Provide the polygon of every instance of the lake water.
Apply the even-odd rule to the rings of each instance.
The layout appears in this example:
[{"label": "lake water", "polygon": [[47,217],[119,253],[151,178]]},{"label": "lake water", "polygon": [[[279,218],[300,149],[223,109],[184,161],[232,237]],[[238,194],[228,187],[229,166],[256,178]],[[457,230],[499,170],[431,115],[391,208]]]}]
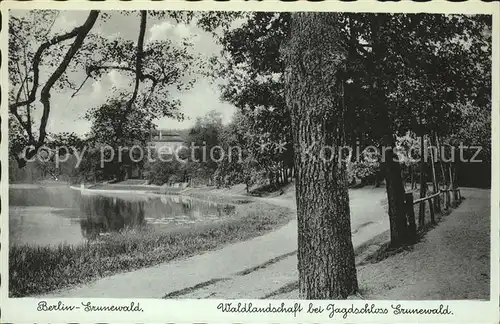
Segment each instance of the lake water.
[{"label": "lake water", "polygon": [[191,226],[219,221],[233,215],[235,206],[218,204],[182,196],[155,196],[142,194],[92,193],[85,191],[81,192],[65,186],[50,186],[44,187],[26,186],[19,188],[9,188],[9,225],[10,243],[17,244],[56,245],[61,243],[74,244],[95,240],[108,233],[117,232],[125,228],[133,228],[147,225],[167,231],[172,229]]}]

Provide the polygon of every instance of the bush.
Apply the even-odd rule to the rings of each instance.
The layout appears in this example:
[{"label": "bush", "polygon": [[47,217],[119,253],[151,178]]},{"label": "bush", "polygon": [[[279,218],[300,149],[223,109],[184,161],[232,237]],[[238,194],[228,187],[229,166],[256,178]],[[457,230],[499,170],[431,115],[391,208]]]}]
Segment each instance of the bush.
[{"label": "bush", "polygon": [[148,181],[148,182],[153,184],[160,185],[171,182],[169,181],[174,175],[178,179],[182,179],[183,169],[182,163],[177,161],[172,161],[164,162],[159,160],[152,163],[145,164],[144,176]]}]

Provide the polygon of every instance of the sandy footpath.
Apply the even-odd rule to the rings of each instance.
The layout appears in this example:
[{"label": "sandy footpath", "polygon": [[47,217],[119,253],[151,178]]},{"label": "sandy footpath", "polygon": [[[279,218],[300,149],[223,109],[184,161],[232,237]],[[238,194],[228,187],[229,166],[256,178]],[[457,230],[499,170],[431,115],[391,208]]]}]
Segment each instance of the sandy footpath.
[{"label": "sandy footpath", "polygon": [[[413,250],[401,253],[377,263],[358,267],[358,280],[362,297],[366,299],[411,300],[445,300],[468,299],[489,299],[490,259],[490,191],[478,189],[461,189],[462,195],[466,198],[459,207],[452,211],[450,215],[444,217],[437,227],[428,232],[421,242],[415,245]],[[273,297],[280,299],[298,299],[298,290],[297,290]]]},{"label": "sandy footpath", "polygon": [[371,264],[357,269],[363,296],[369,299],[415,299],[419,300],[434,299],[489,299],[490,263],[490,190],[468,190],[464,189],[461,194],[467,199],[440,223],[437,227],[431,230],[422,241],[415,246],[414,250],[394,256],[376,264]]}]

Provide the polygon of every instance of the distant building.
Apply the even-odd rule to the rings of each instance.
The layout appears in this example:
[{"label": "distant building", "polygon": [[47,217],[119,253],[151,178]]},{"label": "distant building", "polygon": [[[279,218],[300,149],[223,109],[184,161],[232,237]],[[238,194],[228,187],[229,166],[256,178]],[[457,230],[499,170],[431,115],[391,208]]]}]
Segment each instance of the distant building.
[{"label": "distant building", "polygon": [[166,130],[153,130],[150,135],[150,141],[149,145],[155,149],[158,153],[163,154],[173,154],[177,148],[183,144],[184,140],[178,133]]}]

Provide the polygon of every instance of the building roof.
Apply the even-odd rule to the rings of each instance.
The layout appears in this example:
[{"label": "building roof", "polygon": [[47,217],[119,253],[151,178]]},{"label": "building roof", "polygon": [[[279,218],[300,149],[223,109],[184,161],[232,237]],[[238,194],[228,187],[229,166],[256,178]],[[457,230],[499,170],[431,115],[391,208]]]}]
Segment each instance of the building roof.
[{"label": "building roof", "polygon": [[184,140],[182,138],[178,137],[162,137],[162,139],[153,139],[150,141],[155,142],[184,142]]},{"label": "building roof", "polygon": [[151,140],[155,142],[184,142],[184,140],[178,133],[168,130],[163,130],[159,129],[161,130],[152,130],[151,133],[152,139]]},{"label": "building roof", "polygon": [[174,131],[162,129],[154,129],[156,130],[152,130],[151,133],[153,135],[159,135],[161,132],[162,136],[171,136],[176,135],[174,136],[179,136],[179,133],[178,133]]}]

